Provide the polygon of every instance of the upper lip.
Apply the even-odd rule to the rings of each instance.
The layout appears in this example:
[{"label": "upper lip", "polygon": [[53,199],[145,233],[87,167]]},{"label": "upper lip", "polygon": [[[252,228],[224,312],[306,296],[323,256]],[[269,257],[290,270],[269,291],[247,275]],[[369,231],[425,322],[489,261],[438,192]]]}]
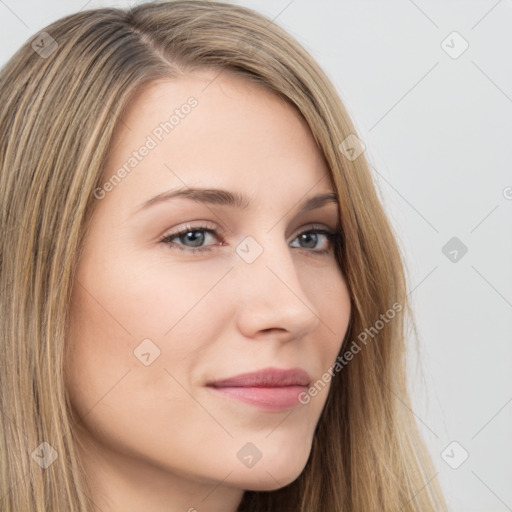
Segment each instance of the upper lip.
[{"label": "upper lip", "polygon": [[311,379],[307,372],[299,368],[283,369],[271,368],[264,369],[248,373],[241,374],[221,380],[211,381],[208,385],[214,387],[281,387],[297,385],[298,386],[308,386],[311,381]]}]

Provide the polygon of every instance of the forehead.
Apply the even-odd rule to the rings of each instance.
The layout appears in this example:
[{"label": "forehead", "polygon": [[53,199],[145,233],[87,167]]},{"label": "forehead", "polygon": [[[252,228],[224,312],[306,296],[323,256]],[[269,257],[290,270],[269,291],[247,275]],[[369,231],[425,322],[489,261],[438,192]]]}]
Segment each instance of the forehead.
[{"label": "forehead", "polygon": [[136,95],[125,110],[113,140],[104,175],[106,181],[124,167],[122,183],[116,186],[116,195],[122,188],[125,196],[148,197],[176,187],[199,186],[234,188],[248,196],[273,195],[275,200],[284,199],[283,194],[300,198],[313,188],[312,193],[332,191],[327,164],[315,143],[307,124],[298,111],[274,93],[244,78],[225,71],[201,70],[176,79],[168,79],[151,83]]}]

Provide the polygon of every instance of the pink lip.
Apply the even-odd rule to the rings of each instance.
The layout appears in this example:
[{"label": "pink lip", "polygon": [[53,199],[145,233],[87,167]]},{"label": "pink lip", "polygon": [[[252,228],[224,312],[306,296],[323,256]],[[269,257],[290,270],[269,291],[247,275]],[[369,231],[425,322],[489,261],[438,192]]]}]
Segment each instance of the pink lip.
[{"label": "pink lip", "polygon": [[312,380],[305,371],[299,368],[286,369],[268,368],[254,372],[246,373],[220,380],[210,382],[208,385],[215,387],[269,387],[300,386],[308,386]]},{"label": "pink lip", "polygon": [[296,406],[299,402],[298,397],[300,393],[305,391],[311,382],[309,375],[303,369],[295,368],[286,370],[274,368],[268,368],[264,370],[243,374],[209,383],[206,385],[227,397],[243,401],[261,408],[272,410],[281,410]]}]

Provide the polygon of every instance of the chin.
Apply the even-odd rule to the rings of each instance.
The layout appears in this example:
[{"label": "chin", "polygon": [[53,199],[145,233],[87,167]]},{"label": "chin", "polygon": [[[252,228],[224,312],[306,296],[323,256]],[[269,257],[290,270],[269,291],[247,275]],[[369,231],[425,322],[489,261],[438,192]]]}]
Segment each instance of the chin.
[{"label": "chin", "polygon": [[245,490],[252,491],[274,491],[285,487],[295,481],[300,476],[301,470],[292,474],[288,472],[286,475],[276,475],[272,473],[272,476],[266,473],[258,478],[248,479],[244,482],[243,487]]},{"label": "chin", "polygon": [[273,491],[284,487],[295,481],[303,471],[307,462],[307,457],[300,461],[294,460],[292,461],[285,459],[276,460],[274,465],[273,461],[267,461],[267,463],[259,468],[255,467],[251,469],[245,474],[239,475],[241,481],[237,483],[246,490],[255,491]]}]

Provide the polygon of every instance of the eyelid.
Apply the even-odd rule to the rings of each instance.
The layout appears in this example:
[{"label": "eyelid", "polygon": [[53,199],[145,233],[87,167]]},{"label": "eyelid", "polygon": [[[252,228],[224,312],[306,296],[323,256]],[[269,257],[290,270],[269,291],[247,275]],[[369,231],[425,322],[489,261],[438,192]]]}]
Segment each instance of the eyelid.
[{"label": "eyelid", "polygon": [[165,234],[160,237],[160,241],[170,238],[185,234],[191,231],[201,231],[210,232],[218,236],[218,235],[225,236],[225,231],[221,227],[211,224],[206,221],[196,221],[199,223],[195,226],[192,221],[179,228],[169,233]]}]

